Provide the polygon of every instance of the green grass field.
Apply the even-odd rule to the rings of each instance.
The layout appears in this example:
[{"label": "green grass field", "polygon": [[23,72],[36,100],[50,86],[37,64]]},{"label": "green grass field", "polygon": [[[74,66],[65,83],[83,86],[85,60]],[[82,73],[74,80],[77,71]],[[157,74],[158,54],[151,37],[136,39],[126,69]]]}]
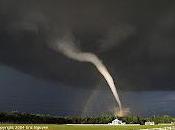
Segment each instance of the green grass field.
[{"label": "green grass field", "polygon": [[34,124],[30,125],[26,124],[1,124],[0,126],[0,130],[27,130],[25,129],[32,130],[136,130],[150,128],[161,128],[166,127],[171,125],[162,125],[146,126],[143,125],[139,126],[109,126],[111,125],[107,126],[89,126],[73,125],[53,125],[41,124],[43,125],[39,124]]}]

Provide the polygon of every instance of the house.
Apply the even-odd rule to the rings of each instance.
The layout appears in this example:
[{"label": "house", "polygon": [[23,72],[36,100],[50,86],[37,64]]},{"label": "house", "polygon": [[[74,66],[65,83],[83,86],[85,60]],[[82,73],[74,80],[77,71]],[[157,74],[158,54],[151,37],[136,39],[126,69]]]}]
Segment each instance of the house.
[{"label": "house", "polygon": [[113,122],[108,124],[115,125],[121,125],[126,124],[120,120],[116,118],[116,119],[112,121]]},{"label": "house", "polygon": [[155,125],[155,123],[153,122],[147,121],[149,122],[145,122],[145,125]]}]

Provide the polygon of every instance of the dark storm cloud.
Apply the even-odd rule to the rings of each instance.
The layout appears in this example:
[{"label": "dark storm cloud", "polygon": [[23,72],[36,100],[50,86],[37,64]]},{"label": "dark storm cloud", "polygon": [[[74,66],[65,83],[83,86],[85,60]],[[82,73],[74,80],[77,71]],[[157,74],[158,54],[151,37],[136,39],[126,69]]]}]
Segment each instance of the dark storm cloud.
[{"label": "dark storm cloud", "polygon": [[62,55],[50,48],[49,44],[62,37],[68,32],[69,32],[73,35],[75,44],[80,47],[83,51],[90,51],[96,53],[105,63],[114,77],[115,80],[119,78],[120,89],[134,89],[138,90],[157,89],[174,89],[175,81],[174,82],[175,74],[174,61],[175,57],[173,48],[175,48],[175,40],[174,36],[175,32],[175,9],[174,11],[175,1],[155,1],[149,0],[145,1],[133,0],[135,1],[97,0],[92,1],[84,0],[74,0],[70,1],[66,0],[48,1],[26,1],[22,0],[14,1],[2,0],[0,4],[0,59],[1,63],[11,66],[21,71],[32,75],[39,78],[51,80],[68,84],[74,87],[77,86],[86,87],[93,86],[101,79],[100,76],[93,66],[85,63],[81,63],[68,59]]}]

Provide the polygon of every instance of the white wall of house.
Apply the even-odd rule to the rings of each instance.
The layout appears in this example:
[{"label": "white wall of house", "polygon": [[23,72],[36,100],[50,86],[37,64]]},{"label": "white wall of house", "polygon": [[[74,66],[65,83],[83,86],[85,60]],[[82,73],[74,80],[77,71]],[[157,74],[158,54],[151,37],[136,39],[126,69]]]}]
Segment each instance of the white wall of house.
[{"label": "white wall of house", "polygon": [[124,123],[120,120],[116,119],[112,121],[113,122],[108,124],[117,125],[126,124]]},{"label": "white wall of house", "polygon": [[145,125],[155,125],[155,123],[153,122],[145,122]]}]

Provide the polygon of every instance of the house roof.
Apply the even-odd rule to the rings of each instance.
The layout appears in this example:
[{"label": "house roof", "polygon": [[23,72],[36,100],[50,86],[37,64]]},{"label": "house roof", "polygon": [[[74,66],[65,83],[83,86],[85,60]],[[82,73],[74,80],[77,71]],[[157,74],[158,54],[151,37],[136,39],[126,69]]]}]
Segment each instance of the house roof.
[{"label": "house roof", "polygon": [[116,118],[117,119],[112,120],[115,121],[120,121],[120,120]]}]

